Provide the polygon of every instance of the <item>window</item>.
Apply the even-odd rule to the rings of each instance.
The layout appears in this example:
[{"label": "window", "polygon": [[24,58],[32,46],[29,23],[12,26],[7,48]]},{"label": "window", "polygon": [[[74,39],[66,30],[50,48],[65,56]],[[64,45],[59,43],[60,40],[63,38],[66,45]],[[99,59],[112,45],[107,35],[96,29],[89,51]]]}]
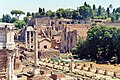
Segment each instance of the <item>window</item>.
[{"label": "window", "polygon": [[54,24],[54,22],[51,22],[51,26],[55,25]]},{"label": "window", "polygon": [[44,45],[44,48],[47,49],[47,45]]},{"label": "window", "polygon": [[70,22],[67,22],[67,24],[70,24]]},{"label": "window", "polygon": [[60,21],[59,24],[62,24]]}]

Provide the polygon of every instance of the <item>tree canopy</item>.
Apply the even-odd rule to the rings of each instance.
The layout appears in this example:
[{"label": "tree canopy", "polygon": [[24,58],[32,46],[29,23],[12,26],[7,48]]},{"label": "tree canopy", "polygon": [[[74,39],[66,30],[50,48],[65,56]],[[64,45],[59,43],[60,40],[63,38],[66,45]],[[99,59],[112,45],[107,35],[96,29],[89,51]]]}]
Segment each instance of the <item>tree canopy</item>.
[{"label": "tree canopy", "polygon": [[78,55],[81,57],[79,58],[84,58],[88,59],[95,60],[98,62],[101,62],[108,61],[112,60],[113,57],[116,57],[117,54],[118,59],[118,63],[120,59],[120,47],[119,49],[120,45],[120,29],[118,29],[116,28],[103,25],[99,25],[101,26],[96,26],[89,29],[88,33],[87,33],[88,35],[86,40],[80,40],[77,44],[73,49],[73,53]]},{"label": "tree canopy", "polygon": [[19,19],[19,16],[23,14],[24,14],[26,13],[20,10],[13,10],[10,12],[12,15],[16,15],[14,16]]}]

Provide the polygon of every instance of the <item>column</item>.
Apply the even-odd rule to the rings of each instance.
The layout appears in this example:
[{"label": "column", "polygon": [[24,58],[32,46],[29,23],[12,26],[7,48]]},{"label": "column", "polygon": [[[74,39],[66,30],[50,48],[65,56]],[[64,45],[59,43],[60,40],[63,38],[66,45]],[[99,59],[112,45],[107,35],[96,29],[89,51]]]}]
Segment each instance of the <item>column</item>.
[{"label": "column", "polygon": [[32,35],[33,33],[32,38],[33,40],[32,45],[34,50],[35,45],[34,44],[35,40],[34,42],[34,34],[35,36],[34,31],[32,31]]},{"label": "column", "polygon": [[74,70],[74,61],[75,60],[71,59],[70,66],[70,72],[73,72]]},{"label": "column", "polygon": [[5,44],[4,42],[3,47],[4,47],[8,46],[6,45],[7,41],[7,24],[5,27]]},{"label": "column", "polygon": [[7,79],[8,78],[7,80],[12,80],[11,77],[11,57],[8,53],[9,57],[8,55],[8,64],[7,62],[8,66],[7,69],[8,67],[7,71],[8,69],[7,77],[8,75]]},{"label": "column", "polygon": [[10,58],[12,58],[11,61],[11,75],[13,79],[14,76],[14,55]]},{"label": "column", "polygon": [[51,26],[51,20],[50,18],[49,22],[50,28]]},{"label": "column", "polygon": [[18,59],[19,55],[19,48],[17,46],[15,53],[15,54]]},{"label": "column", "polygon": [[35,75],[39,75],[40,73],[40,69],[38,63],[38,43],[37,36],[37,32],[35,30],[34,35],[34,64],[35,66],[33,70],[33,74]]},{"label": "column", "polygon": [[27,42],[27,31],[25,31],[25,44],[26,50],[28,48],[27,45],[28,45]]},{"label": "column", "polygon": [[31,49],[31,31],[29,31],[29,49]]},{"label": "column", "polygon": [[38,63],[38,43],[37,36],[37,32],[35,30],[34,35],[34,49],[35,53],[34,51],[35,56],[34,57],[35,64],[37,67]]}]

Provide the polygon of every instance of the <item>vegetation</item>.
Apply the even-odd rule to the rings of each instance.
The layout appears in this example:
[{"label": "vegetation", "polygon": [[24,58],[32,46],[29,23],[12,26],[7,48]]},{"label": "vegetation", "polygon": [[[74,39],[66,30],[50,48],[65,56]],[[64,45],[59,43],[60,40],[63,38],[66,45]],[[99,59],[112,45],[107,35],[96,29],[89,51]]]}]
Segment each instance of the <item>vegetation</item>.
[{"label": "vegetation", "polygon": [[113,57],[116,57],[117,61],[116,59],[116,62],[119,63],[120,56],[119,52],[120,53],[120,29],[115,28],[111,27],[103,26],[105,25],[99,25],[101,26],[96,26],[91,28],[91,30],[90,28],[87,34],[88,34],[88,35],[86,40],[80,40],[77,44],[73,49],[73,54],[75,54],[80,55],[78,56],[82,59],[89,59],[94,60],[98,62],[112,61]]},{"label": "vegetation", "polygon": [[[23,26],[25,26],[28,19],[28,18],[23,19],[25,20],[19,20],[20,15],[25,14],[23,11],[19,10],[12,10],[10,13],[13,15],[15,15],[15,17],[12,17],[8,14],[4,15],[4,13],[1,20],[2,22],[11,23],[15,23],[15,27],[19,29],[23,28]],[[27,13],[28,16],[30,16],[30,13]]]},{"label": "vegetation", "polygon": [[21,20],[17,20],[13,23],[15,23],[16,28],[20,29],[24,27],[22,26],[25,26],[27,24],[23,21]]},{"label": "vegetation", "polygon": [[[77,9],[72,9],[68,8],[68,9],[59,8],[58,10],[54,11],[50,10],[46,11],[45,8],[43,8],[39,7],[38,11],[36,13],[32,12],[27,12],[26,15],[21,22],[23,22],[23,21],[27,23],[29,15],[30,16],[31,16],[35,18],[42,17],[58,18],[63,18],[72,19],[85,20],[89,20],[90,18],[97,19],[102,19],[111,18],[111,21],[114,22],[119,19],[120,15],[120,7],[116,8],[117,9],[113,8],[113,5],[111,4],[106,8],[108,9],[106,9],[100,5],[99,5],[98,9],[94,3],[92,7],[88,4],[85,2],[83,6],[77,7]],[[24,11],[20,10],[11,10],[11,15],[16,15],[12,17],[8,14],[5,15],[4,13],[2,19],[0,19],[0,21],[10,23],[18,22],[20,15],[24,15],[25,13]],[[18,27],[21,28],[23,27]]]},{"label": "vegetation", "polygon": [[13,10],[10,12],[13,16],[14,14],[16,18],[19,19],[20,15],[25,14],[23,11],[19,10]]},{"label": "vegetation", "polygon": [[45,9],[43,8],[39,8],[37,13],[28,14],[30,15],[28,16],[32,15],[34,17],[45,17],[43,16],[54,18],[64,18],[71,19],[86,20],[91,18],[95,19],[93,18],[102,19],[111,18],[112,20],[112,22],[119,19],[120,15],[120,7],[115,9],[114,7],[114,10],[112,4],[111,4],[106,8],[108,9],[106,9],[100,5],[99,6],[97,9],[95,4],[94,3],[92,7],[88,4],[85,2],[83,6],[77,7],[77,9],[69,9],[71,8],[66,9],[60,8],[54,12],[51,10],[49,10],[45,12]]}]

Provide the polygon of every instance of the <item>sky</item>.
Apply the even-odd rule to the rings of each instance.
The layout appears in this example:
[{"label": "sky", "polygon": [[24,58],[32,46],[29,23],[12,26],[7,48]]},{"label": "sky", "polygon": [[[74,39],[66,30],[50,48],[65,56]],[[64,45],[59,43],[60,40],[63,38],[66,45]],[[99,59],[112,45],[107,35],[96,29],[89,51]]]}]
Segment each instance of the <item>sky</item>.
[{"label": "sky", "polygon": [[120,7],[120,0],[1,0],[0,3],[0,18],[1,18],[3,14],[10,14],[10,11],[13,10],[21,10],[25,12],[37,12],[39,7],[43,8],[44,6],[45,10],[50,10],[54,11],[58,9],[59,8],[66,8],[64,9],[69,8],[76,9],[78,7],[83,5],[84,3],[85,2],[86,2],[92,6],[94,3],[96,6],[97,7],[100,5],[104,7],[108,7],[111,3],[112,4],[114,8],[119,7]]}]

